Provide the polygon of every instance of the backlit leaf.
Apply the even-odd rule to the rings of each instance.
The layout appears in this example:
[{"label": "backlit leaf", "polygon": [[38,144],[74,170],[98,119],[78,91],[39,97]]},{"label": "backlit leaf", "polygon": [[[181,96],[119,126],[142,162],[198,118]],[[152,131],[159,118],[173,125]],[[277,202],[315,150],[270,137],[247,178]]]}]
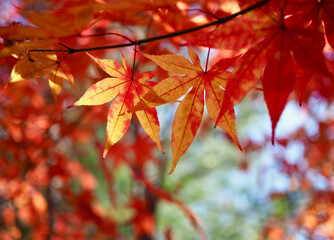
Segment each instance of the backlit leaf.
[{"label": "backlit leaf", "polygon": [[[98,59],[89,54],[88,54],[110,77],[102,80],[91,86],[79,100],[71,106],[92,105],[100,105],[116,99],[111,104],[108,114],[107,129],[107,138],[103,158],[107,155],[109,148],[117,142],[123,137],[130,125],[132,114],[128,112],[132,108],[133,104],[139,102],[144,95],[156,84],[156,83],[148,81],[156,75],[156,72],[148,72],[144,73],[139,76],[134,76],[128,62],[123,56],[122,60],[123,64],[119,64],[117,61],[106,59]],[[160,128],[156,110],[154,109],[147,109],[136,113],[139,120],[147,134],[155,141],[160,151],[162,151],[159,136]]]},{"label": "backlit leaf", "polygon": [[12,83],[19,82],[28,79],[35,78],[39,78],[48,73],[49,73],[49,85],[51,89],[55,98],[61,92],[63,83],[63,79],[67,81],[74,89],[76,89],[73,78],[72,74],[68,71],[67,67],[59,62],[55,53],[35,52],[30,52],[24,54],[22,59],[18,61],[12,70],[9,82]]},{"label": "backlit leaf", "polygon": [[[226,79],[223,77],[227,74],[226,69],[230,67],[237,58],[223,59],[215,64],[210,70],[204,71],[201,66],[199,58],[193,49],[189,47],[188,52],[191,59],[192,63],[184,57],[170,54],[157,56],[145,54],[145,56],[153,61],[164,69],[175,74],[181,74],[185,76],[175,76],[169,77],[161,81],[144,95],[140,102],[133,107],[129,112],[134,112],[161,105],[170,102],[174,102],[187,93],[178,108],[175,115],[172,128],[172,152],[173,156],[170,174],[174,171],[176,164],[192,143],[199,127],[202,119],[204,107],[204,89],[206,93],[206,103],[209,113],[212,118],[217,117],[220,109],[220,105],[223,99],[224,92],[223,88],[226,84]],[[236,134],[234,110],[232,110],[220,121],[219,126],[230,135],[241,150]]]}]

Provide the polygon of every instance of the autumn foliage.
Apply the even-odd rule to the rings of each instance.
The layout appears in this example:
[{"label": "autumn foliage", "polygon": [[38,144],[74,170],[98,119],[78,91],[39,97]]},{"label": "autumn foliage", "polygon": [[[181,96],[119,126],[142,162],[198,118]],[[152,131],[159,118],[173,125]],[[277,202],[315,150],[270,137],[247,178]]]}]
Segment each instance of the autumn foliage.
[{"label": "autumn foliage", "polygon": [[[265,239],[294,239],[301,230],[310,240],[319,237],[334,238],[334,198],[333,185],[334,143],[333,86],[334,62],[334,0],[328,0],[218,0],[153,0],[117,1],[101,0],[67,0],[55,1],[21,0],[11,4],[9,0],[2,3],[7,12],[0,19],[0,239],[154,239],[160,235],[173,240],[173,229],[168,227],[158,234],[156,214],[160,201],[176,206],[186,217],[199,238],[204,239],[208,236],[200,219],[178,196],[178,189],[169,190],[163,187],[163,182],[173,177],[180,161],[192,161],[184,156],[198,135],[199,130],[208,132],[215,127],[220,128],[225,136],[247,160],[249,154],[261,151],[268,142],[276,147],[284,149],[297,142],[303,144],[304,150],[300,159],[304,164],[291,163],[284,151],[277,158],[282,173],[295,183],[294,188],[306,196],[308,202],[288,217],[268,217],[258,237]],[[271,120],[271,134],[261,145],[250,139],[238,138],[235,109],[244,98],[250,95],[263,98]],[[318,129],[312,136],[304,127],[277,139],[276,130],[281,116],[289,100],[299,102],[300,111],[308,112]],[[175,110],[170,111],[171,136],[169,141],[161,132],[158,113],[161,104]],[[116,177],[125,165],[133,185],[121,192]],[[310,177],[311,173],[324,178],[328,184],[320,190]],[[313,103],[315,98],[327,109],[321,118],[316,115],[318,105]],[[292,190],[272,194],[272,199],[287,199]],[[97,195],[100,181],[108,199],[102,202]],[[281,224],[282,220],[293,223],[293,227]],[[149,170],[154,167],[155,178]],[[210,119],[206,121],[206,111]]]}]

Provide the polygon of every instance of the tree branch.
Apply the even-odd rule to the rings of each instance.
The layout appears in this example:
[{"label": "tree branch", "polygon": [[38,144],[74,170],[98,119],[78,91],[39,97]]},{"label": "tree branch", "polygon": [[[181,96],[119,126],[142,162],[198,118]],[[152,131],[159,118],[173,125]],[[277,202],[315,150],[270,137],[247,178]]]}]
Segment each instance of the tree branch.
[{"label": "tree branch", "polygon": [[139,45],[150,42],[171,38],[175,37],[200,30],[208,27],[216,25],[223,24],[239,16],[247,13],[262,6],[271,0],[263,0],[250,6],[238,12],[226,17],[221,18],[216,21],[212,22],[192,28],[167,34],[154,37],[137,40],[131,41],[129,43],[119,44],[107,46],[103,46],[87,48],[80,48],[76,49],[68,47],[63,45],[66,49],[55,50],[51,49],[37,49],[27,51],[29,52],[66,52],[70,54],[81,52],[110,49],[121,48],[130,46]]}]

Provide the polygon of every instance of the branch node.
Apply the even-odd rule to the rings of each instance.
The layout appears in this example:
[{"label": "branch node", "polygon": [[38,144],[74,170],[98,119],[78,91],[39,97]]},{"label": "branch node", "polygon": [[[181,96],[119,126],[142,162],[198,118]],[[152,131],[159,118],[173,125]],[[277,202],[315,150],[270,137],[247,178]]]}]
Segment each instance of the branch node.
[{"label": "branch node", "polygon": [[72,54],[75,53],[75,49],[69,47],[61,43],[59,43],[60,45],[64,47],[68,50],[68,54]]}]

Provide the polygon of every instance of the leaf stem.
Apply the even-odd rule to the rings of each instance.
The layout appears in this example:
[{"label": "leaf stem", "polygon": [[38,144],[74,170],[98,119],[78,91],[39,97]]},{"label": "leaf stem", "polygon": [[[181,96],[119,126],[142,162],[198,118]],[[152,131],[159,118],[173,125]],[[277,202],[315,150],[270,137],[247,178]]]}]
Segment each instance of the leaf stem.
[{"label": "leaf stem", "polygon": [[37,49],[29,50],[29,52],[67,52],[70,54],[81,52],[101,50],[110,49],[121,48],[130,46],[139,45],[150,42],[171,38],[175,37],[200,30],[208,27],[216,25],[223,24],[239,16],[247,13],[262,6],[271,0],[262,0],[236,13],[230,15],[226,17],[220,18],[216,21],[201,25],[191,28],[167,34],[154,37],[137,40],[130,41],[129,43],[118,44],[107,46],[103,46],[87,48],[80,48],[76,49],[65,46],[63,46],[67,49],[54,50],[50,49]]},{"label": "leaf stem", "polygon": [[205,73],[207,73],[209,59],[210,53],[211,48],[208,48],[208,50],[206,62],[205,69]]},{"label": "leaf stem", "polygon": [[134,74],[135,68],[136,64],[135,66],[136,60],[137,46],[138,45],[135,45],[133,50],[134,50],[133,65],[132,64],[131,77],[131,81],[135,80],[134,79]]}]

